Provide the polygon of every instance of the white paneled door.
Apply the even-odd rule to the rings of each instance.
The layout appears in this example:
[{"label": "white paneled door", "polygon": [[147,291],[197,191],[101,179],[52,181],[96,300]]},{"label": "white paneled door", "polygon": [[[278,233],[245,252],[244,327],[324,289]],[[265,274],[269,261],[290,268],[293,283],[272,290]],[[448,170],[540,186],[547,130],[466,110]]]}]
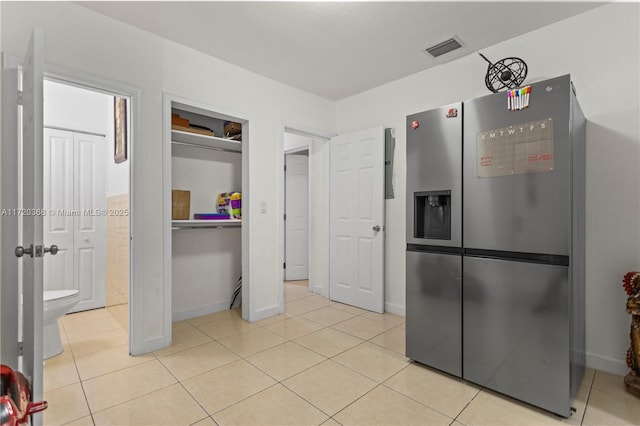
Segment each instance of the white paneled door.
[{"label": "white paneled door", "polygon": [[106,142],[103,136],[47,128],[44,132],[44,205],[48,212],[44,219],[44,240],[47,245],[56,244],[60,249],[55,259],[45,259],[44,268],[44,286],[45,290],[76,289],[80,291],[80,302],[76,305],[74,312],[97,308],[105,306],[106,248],[106,223],[107,215],[105,190]]},{"label": "white paneled door", "polygon": [[330,186],[330,299],[380,313],[384,312],[384,129],[380,127],[337,136],[331,139]]},{"label": "white paneled door", "polygon": [[309,157],[304,155],[287,154],[285,158],[285,216],[285,280],[305,280],[309,278],[309,179]]}]

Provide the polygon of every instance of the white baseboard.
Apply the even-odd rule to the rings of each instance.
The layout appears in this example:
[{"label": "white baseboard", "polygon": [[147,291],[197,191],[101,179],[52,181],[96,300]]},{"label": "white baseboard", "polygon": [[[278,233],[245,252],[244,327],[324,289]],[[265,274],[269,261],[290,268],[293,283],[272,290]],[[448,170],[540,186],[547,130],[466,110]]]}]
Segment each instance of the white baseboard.
[{"label": "white baseboard", "polygon": [[325,291],[323,287],[321,286],[316,285],[311,287],[311,291],[314,293],[321,295],[325,297],[328,297],[328,294],[325,294]]},{"label": "white baseboard", "polygon": [[593,369],[604,372],[620,376],[623,376],[630,372],[624,359],[618,359],[595,354],[586,351],[586,366]]},{"label": "white baseboard", "polygon": [[253,322],[257,321],[276,315],[281,314],[282,312],[278,305],[272,305],[255,311],[253,318],[249,319]]},{"label": "white baseboard", "polygon": [[172,314],[172,322],[180,321],[213,313],[228,309],[231,302],[230,298],[216,303],[195,308],[192,308],[179,311],[174,311]]},{"label": "white baseboard", "polygon": [[394,304],[387,302],[385,302],[385,312],[405,317],[406,315],[406,309],[404,305]]}]

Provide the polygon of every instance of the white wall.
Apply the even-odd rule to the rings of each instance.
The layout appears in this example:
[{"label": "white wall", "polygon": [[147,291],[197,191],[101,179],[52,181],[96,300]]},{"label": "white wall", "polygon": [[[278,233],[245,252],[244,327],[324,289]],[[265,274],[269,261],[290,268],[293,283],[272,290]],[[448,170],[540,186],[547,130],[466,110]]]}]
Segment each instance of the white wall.
[{"label": "white wall", "polygon": [[129,192],[129,161],[116,164],[113,159],[114,145],[113,96],[48,80],[44,84],[44,126],[58,127],[67,130],[100,134],[105,136],[107,143],[106,154],[106,197]]},{"label": "white wall", "polygon": [[[163,329],[163,230],[162,118],[162,91],[203,103],[221,107],[225,111],[237,111],[238,115],[251,117],[250,172],[251,199],[243,199],[243,206],[253,212],[249,223],[251,231],[251,296],[255,311],[265,313],[278,306],[277,279],[282,264],[278,258],[277,224],[282,213],[279,195],[279,173],[282,169],[281,122],[291,122],[328,131],[335,130],[335,103],[273,81],[222,61],[95,13],[73,3],[61,2],[1,2],[1,50],[22,55],[26,50],[31,30],[35,27],[45,30],[47,62],[91,74],[134,85],[141,89],[141,139],[132,142],[132,158],[136,163],[133,174],[133,201],[131,209],[144,218],[133,238],[146,249],[133,254],[134,273],[133,284],[144,295],[134,308],[142,312],[142,322],[137,324],[145,342],[151,345],[164,338]],[[266,214],[256,214],[264,201],[268,207]]]},{"label": "white wall", "polygon": [[108,129],[107,118],[112,100],[111,96],[48,80],[44,84],[44,126],[54,126],[68,130],[101,134],[106,135]]},{"label": "white wall", "polygon": [[[241,261],[241,235],[240,228],[228,229],[210,228],[184,229],[172,230],[172,320],[177,321],[203,315],[229,308],[231,297],[242,268]],[[190,190],[190,219],[196,213],[216,213],[218,193],[242,191],[242,158],[240,153],[225,152],[177,145],[172,147],[172,189]]]},{"label": "white wall", "polygon": [[311,137],[303,136],[291,133],[285,132],[284,137],[283,147],[284,151],[292,150],[308,146],[311,142]]},{"label": "white wall", "polygon": [[[515,55],[522,57],[530,67],[526,83],[570,73],[577,90],[578,99],[588,120],[587,134],[586,269],[586,342],[588,364],[592,367],[620,374],[628,372],[624,360],[629,341],[630,316],[625,313],[626,296],[621,286],[622,275],[628,271],[640,269],[640,175],[638,165],[640,157],[640,133],[639,84],[640,66],[639,5],[635,3],[618,3],[604,6],[483,50],[484,55],[494,60]],[[454,102],[489,94],[483,83],[487,63],[475,53],[460,59],[388,84],[341,101],[337,103],[337,126],[340,133],[381,124],[396,129],[396,165],[395,170],[396,198],[386,202],[387,247],[385,269],[387,309],[402,312],[405,305],[405,275],[406,115]]]},{"label": "white wall", "polygon": [[[380,87],[335,104],[259,76],[242,69],[97,14],[71,3],[57,2],[0,2],[1,50],[22,55],[33,27],[46,30],[47,62],[139,86],[142,90],[142,138],[134,151],[141,154],[134,176],[135,202],[145,219],[135,236],[148,248],[134,257],[137,273],[134,279],[146,297],[140,302],[145,340],[161,335],[163,297],[162,288],[162,189],[162,90],[250,116],[254,132],[251,136],[251,197],[248,208],[257,213],[261,202],[268,203],[267,215],[252,214],[252,297],[258,310],[268,310],[277,304],[277,280],[280,263],[277,257],[277,224],[282,214],[278,190],[278,172],[283,168],[278,132],[283,121],[330,131],[344,132],[380,125],[396,128],[395,199],[386,201],[386,258],[385,271],[387,309],[400,313],[404,312],[405,158],[405,115],[488,93],[482,82],[487,63],[474,54]],[[492,60],[519,54],[528,62],[530,82],[571,72],[581,105],[588,119],[587,162],[587,347],[589,366],[619,373],[625,372],[623,361],[628,342],[629,316],[624,313],[625,296],[620,284],[623,273],[640,268],[640,180],[637,166],[640,155],[639,105],[639,4],[617,2],[483,50]]]}]

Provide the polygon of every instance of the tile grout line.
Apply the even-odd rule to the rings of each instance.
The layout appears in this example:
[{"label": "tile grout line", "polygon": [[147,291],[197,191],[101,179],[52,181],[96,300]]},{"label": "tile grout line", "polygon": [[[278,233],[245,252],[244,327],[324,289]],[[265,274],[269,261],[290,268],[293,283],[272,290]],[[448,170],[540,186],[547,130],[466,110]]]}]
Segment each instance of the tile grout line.
[{"label": "tile grout line", "polygon": [[[72,347],[68,339],[68,334],[65,326],[63,323],[63,327],[71,355],[79,382],[83,395],[85,403],[93,424],[95,425],[95,421],[87,396],[83,383],[82,377],[81,377],[78,366],[76,362],[76,356],[73,351]],[[74,421],[80,419],[74,419],[67,423]]]},{"label": "tile grout line", "polygon": [[[297,337],[293,339],[274,333],[283,338],[287,340],[277,345],[255,353],[244,356],[240,354],[225,346],[228,349],[238,356],[243,360],[276,382],[273,385],[259,391],[250,395],[243,399],[229,406],[224,408],[223,410],[227,409],[241,402],[269,389],[277,384],[283,385],[283,387],[302,399],[328,417],[328,419],[333,419],[333,417],[297,393],[292,389],[287,386],[284,381],[303,373],[316,366],[329,360],[369,380],[371,380],[377,383],[369,392],[377,387],[382,383],[375,379],[371,378],[340,363],[332,359],[334,357],[356,347],[394,328],[401,326],[399,324],[390,328],[386,330],[381,333],[377,334],[369,339],[364,340],[356,336],[334,329],[330,326],[325,325],[301,316],[305,314],[316,310],[325,308],[325,306],[305,312],[298,315],[293,315],[289,318],[293,318],[300,317],[316,323],[323,327],[306,334]],[[283,379],[284,380],[279,380],[253,363],[248,359],[250,357],[285,344],[291,342],[324,358],[322,361],[297,372],[294,374]],[[325,329],[331,329],[338,332],[344,333],[350,336],[357,338],[361,340],[358,344],[337,354],[332,357],[328,357],[311,349],[306,347],[295,341],[295,339],[320,331]],[[274,332],[265,328],[274,324],[270,324],[267,326],[257,325],[268,331],[273,333]],[[369,342],[385,350],[397,353],[374,343]],[[352,317],[344,320],[345,321],[356,317],[359,315],[353,315]],[[284,317],[283,321],[289,319]],[[219,368],[224,368],[224,366],[220,366]],[[219,342],[220,344],[224,346],[224,344]],[[244,333],[242,330],[240,334]],[[351,403],[347,405],[348,407]],[[213,414],[211,416],[213,419]],[[342,321],[339,322],[334,324],[342,322]],[[356,401],[354,400],[352,403]]]},{"label": "tile grout line", "polygon": [[[465,405],[455,417],[454,416],[453,422],[460,422],[458,423],[465,424],[458,420],[460,416],[471,404],[480,394],[484,388],[483,386],[480,386],[478,390],[475,394]],[[471,383],[466,381],[465,381],[465,383]]]},{"label": "tile grout line", "polygon": [[[593,375],[589,384],[589,390],[585,403],[585,407],[580,420],[580,426],[584,425],[584,421],[587,411],[589,407],[589,403],[591,395],[591,393],[593,389],[593,385],[595,381],[596,372],[595,369]],[[577,395],[577,390],[576,393]]]},{"label": "tile grout line", "polygon": [[[384,383],[410,366],[411,362],[387,378],[381,381],[373,379],[338,362],[334,358],[367,342],[387,351],[397,354],[402,354],[377,343],[370,341],[396,328],[401,328],[401,323],[392,326],[377,334],[366,339],[359,337],[344,331],[332,328],[337,325],[355,318],[364,316],[367,312],[361,312],[357,314],[335,308],[331,305],[324,305],[296,314],[291,314],[287,317],[282,319],[283,322],[289,318],[299,318],[313,322],[322,326],[321,328],[299,336],[292,338],[273,333],[286,340],[275,346],[244,356],[237,353],[214,338],[207,334],[194,324],[188,323],[190,327],[194,328],[205,335],[212,340],[208,342],[189,347],[165,356],[166,357],[178,354],[184,351],[208,344],[212,342],[216,342],[265,375],[276,382],[272,385],[267,387],[215,413],[218,413],[229,408],[279,384],[315,408],[328,417],[323,423],[331,419],[337,422],[334,417],[382,385],[386,388],[392,391],[441,414],[449,418],[449,416],[392,388]],[[321,364],[330,360],[347,369],[377,383],[374,387],[344,407],[333,415],[330,415],[314,405],[313,403],[307,400],[285,385],[284,382]],[[315,354],[323,357],[323,360],[317,363],[281,380],[277,380],[259,367],[251,363],[247,358],[277,347],[283,345],[288,342],[292,342],[301,347],[310,351]],[[320,353],[297,342],[295,340],[326,329],[345,334],[349,336],[362,340],[355,345],[329,357]],[[353,316],[346,319],[330,325],[326,325],[309,318],[302,316],[324,308],[336,309]],[[139,364],[121,368],[116,370],[83,380],[79,371],[76,356],[73,352],[66,328],[63,323],[64,332],[67,337],[67,342],[83,394],[87,406],[93,423],[95,425],[94,415],[88,402],[87,395],[84,388],[84,382],[102,376],[129,368],[137,367],[153,360],[144,361]],[[217,424],[212,414],[209,414],[200,403],[185,387],[183,381],[179,380],[168,368],[162,361],[161,357],[152,352],[154,359],[158,360],[163,367],[201,408],[213,422]],[[596,377],[597,371],[595,371],[592,377],[589,386],[589,391],[585,402],[585,406],[580,423],[582,425],[585,419]],[[464,407],[463,407],[450,424],[457,423],[460,416],[478,396],[485,387],[481,387]],[[225,368],[229,363],[217,367],[198,374],[195,377],[220,368]],[[265,325],[255,324],[259,327],[272,333],[267,327],[274,324]],[[155,390],[138,396],[132,400],[145,396],[159,390]],[[317,295],[314,293],[296,300],[301,300]],[[597,389],[615,396],[617,394],[598,388]],[[121,405],[122,403],[105,409],[106,410]],[[236,334],[242,334],[250,330],[242,331]],[[223,339],[231,336],[226,336],[219,339]],[[199,421],[205,420],[206,416],[205,418],[198,420]]]}]

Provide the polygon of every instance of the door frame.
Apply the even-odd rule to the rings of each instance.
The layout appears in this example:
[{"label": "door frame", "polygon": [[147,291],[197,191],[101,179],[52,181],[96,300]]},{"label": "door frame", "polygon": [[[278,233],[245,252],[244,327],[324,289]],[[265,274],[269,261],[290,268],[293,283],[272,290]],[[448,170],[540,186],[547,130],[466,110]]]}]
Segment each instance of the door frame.
[{"label": "door frame", "polygon": [[[112,95],[122,96],[129,99],[129,158],[129,236],[130,240],[129,249],[129,306],[128,319],[129,353],[134,356],[155,350],[157,346],[154,341],[145,341],[142,328],[143,320],[142,302],[144,298],[141,286],[134,286],[133,283],[139,281],[140,270],[136,268],[132,258],[133,253],[143,249],[141,241],[134,238],[135,232],[145,220],[140,214],[142,210],[137,207],[139,202],[134,196],[135,188],[136,163],[135,159],[139,153],[142,137],[141,118],[141,109],[142,89],[137,86],[51,64],[45,62],[44,79]],[[6,64],[10,66],[22,67],[22,59],[15,55],[5,54]],[[167,334],[165,329],[163,334]]]},{"label": "door frame", "polygon": [[[280,210],[277,228],[278,248],[278,259],[282,260],[281,266],[278,270],[277,288],[278,300],[278,313],[284,312],[284,283],[285,233],[285,223],[284,219],[285,207],[285,176],[284,167],[286,154],[290,154],[308,149],[309,155],[309,196],[309,237],[308,241],[309,249],[308,253],[309,261],[309,291],[329,297],[329,288],[316,283],[311,262],[316,245],[313,239],[312,224],[312,220],[314,213],[311,208],[311,201],[313,198],[313,191],[312,187],[313,177],[313,163],[314,157],[311,140],[310,142],[284,150],[284,143],[285,134],[290,133],[309,138],[313,140],[321,140],[325,143],[329,144],[330,138],[337,135],[335,132],[329,132],[287,122],[282,122],[279,129],[280,150],[279,163],[279,200],[278,207]],[[325,212],[328,216],[329,208],[327,204]],[[327,248],[327,262],[328,260],[328,246]],[[329,168],[327,163],[327,174]],[[327,263],[327,271],[329,266]]]}]

